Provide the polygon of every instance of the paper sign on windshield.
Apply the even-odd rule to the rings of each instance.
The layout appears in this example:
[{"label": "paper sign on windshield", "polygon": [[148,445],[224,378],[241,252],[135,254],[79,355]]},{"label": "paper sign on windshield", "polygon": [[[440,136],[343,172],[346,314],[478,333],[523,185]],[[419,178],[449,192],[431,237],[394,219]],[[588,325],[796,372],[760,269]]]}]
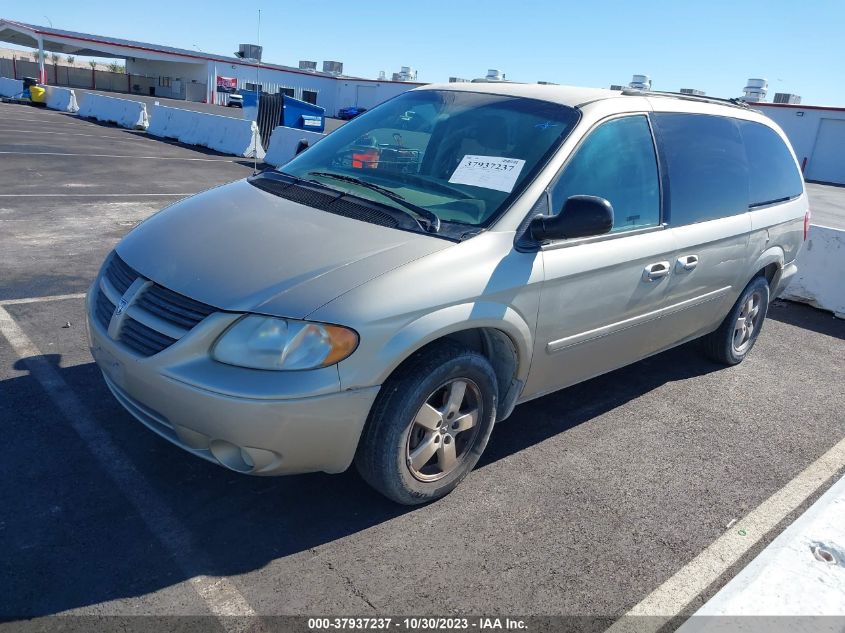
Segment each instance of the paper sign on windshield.
[{"label": "paper sign on windshield", "polygon": [[448,181],[452,183],[476,186],[510,193],[514,187],[521,171],[525,164],[525,160],[509,158],[471,155],[466,154]]}]

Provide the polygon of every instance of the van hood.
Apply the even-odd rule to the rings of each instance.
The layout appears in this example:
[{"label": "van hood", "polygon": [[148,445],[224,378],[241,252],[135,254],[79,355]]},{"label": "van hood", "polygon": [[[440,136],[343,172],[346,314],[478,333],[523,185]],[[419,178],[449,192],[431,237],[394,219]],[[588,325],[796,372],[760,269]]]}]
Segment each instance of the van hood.
[{"label": "van hood", "polygon": [[140,274],[169,289],[222,310],[252,312],[301,319],[343,293],[384,273],[419,258],[451,246],[451,242],[435,237],[384,227],[318,210],[278,197],[241,180],[205,192],[179,202],[146,220],[125,237],[116,249],[120,257]]}]

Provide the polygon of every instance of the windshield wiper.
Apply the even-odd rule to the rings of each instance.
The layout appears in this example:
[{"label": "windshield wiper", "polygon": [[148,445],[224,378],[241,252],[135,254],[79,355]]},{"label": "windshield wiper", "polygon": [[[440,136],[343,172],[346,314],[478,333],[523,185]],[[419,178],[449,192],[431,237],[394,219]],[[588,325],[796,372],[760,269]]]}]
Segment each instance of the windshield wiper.
[{"label": "windshield wiper", "polygon": [[[408,210],[412,212],[414,218],[422,227],[425,231],[436,233],[440,231],[440,218],[435,214],[429,210],[408,201],[400,195],[386,188],[368,182],[353,176],[320,171],[310,171],[309,175],[324,177],[361,186],[380,194],[392,200]],[[426,224],[423,226],[419,219],[424,220]]]}]

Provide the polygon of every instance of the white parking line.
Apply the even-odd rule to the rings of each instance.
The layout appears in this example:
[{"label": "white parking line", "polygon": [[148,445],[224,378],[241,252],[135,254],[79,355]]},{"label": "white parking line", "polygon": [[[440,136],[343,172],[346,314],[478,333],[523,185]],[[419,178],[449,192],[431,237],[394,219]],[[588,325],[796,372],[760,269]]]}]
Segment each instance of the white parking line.
[{"label": "white parking line", "polygon": [[212,614],[216,616],[225,630],[231,633],[240,633],[247,630],[253,622],[242,616],[255,616],[255,612],[231,580],[225,577],[211,577],[202,575],[201,570],[211,568],[210,561],[197,549],[190,533],[177,519],[125,453],[115,444],[55,368],[21,329],[5,308],[0,307],[0,331],[30,372],[63,414],[67,422],[83,440],[92,455],[133,506],[150,531],[159,541],[180,568]]},{"label": "white parking line", "polygon": [[95,138],[129,142],[140,141],[147,139],[147,137],[138,136],[130,134],[121,137],[115,136],[82,133],[60,132],[45,130],[25,130],[14,128],[5,127],[0,124],[0,132],[7,133],[41,134],[56,135],[91,137]]},{"label": "white parking line", "polygon": [[122,193],[118,194],[112,193],[47,193],[21,194],[0,194],[0,198],[38,197],[36,198],[47,197],[86,197],[99,198],[106,197],[110,198],[123,197],[129,198],[144,197],[178,197],[194,195],[195,192],[179,192],[177,193]]},{"label": "white parking line", "polygon": [[42,302],[57,301],[71,299],[78,299],[86,297],[86,293],[74,293],[72,294],[68,294],[25,298],[0,300],[0,306],[7,305],[16,305]]},{"label": "white parking line", "polygon": [[841,470],[845,467],[845,439],[842,439],[792,480],[747,515],[628,612],[608,629],[607,633],[633,632],[642,633],[659,631],[671,618],[678,616],[693,601],[769,532]]},{"label": "white parking line", "polygon": [[202,158],[176,157],[144,156],[120,155],[96,154],[74,153],[46,152],[11,151],[0,151],[0,154],[7,155],[17,155],[40,156],[40,155],[70,157],[126,159],[172,160],[211,162],[234,162],[237,160],[245,160],[247,159]]}]

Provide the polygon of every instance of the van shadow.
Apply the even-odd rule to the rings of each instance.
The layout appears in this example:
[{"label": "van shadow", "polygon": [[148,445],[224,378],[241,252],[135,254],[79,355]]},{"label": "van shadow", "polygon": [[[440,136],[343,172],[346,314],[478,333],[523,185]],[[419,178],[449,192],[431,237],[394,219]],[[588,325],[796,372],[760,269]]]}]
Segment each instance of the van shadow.
[{"label": "van shadow", "polygon": [[[239,475],[185,454],[138,424],[113,400],[93,362],[62,369],[59,356],[44,356],[91,415],[91,422],[108,434],[115,448],[100,450],[100,462],[73,429],[73,423],[47,396],[30,373],[0,382],[0,419],[6,440],[0,448],[0,551],[4,552],[0,566],[0,619],[17,619],[45,615],[113,600],[146,595],[189,579],[176,565],[149,525],[156,525],[156,516],[140,516],[129,498],[111,481],[109,472],[126,459],[148,483],[208,562],[194,574],[233,575],[261,569],[272,561],[316,548],[411,512],[426,513],[426,507],[408,508],[393,504],[366,487],[353,468],[338,476],[319,474],[278,478],[256,478]],[[484,476],[484,467],[633,400],[661,385],[719,369],[686,346],[516,408],[512,417],[495,430],[475,476]],[[31,364],[20,360],[15,369],[26,371]],[[449,497],[437,503],[450,504]]]},{"label": "van shadow", "polygon": [[772,303],[767,314],[767,318],[810,331],[836,338],[845,340],[845,319],[836,318],[831,312],[813,307],[806,304],[778,299]]}]

